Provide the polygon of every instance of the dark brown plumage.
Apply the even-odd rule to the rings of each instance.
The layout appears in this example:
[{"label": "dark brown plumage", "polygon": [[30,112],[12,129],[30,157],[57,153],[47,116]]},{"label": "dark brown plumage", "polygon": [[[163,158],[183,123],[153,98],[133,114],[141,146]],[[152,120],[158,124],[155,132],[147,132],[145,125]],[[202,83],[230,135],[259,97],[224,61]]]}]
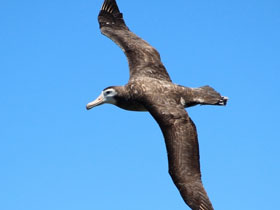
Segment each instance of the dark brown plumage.
[{"label": "dark brown plumage", "polygon": [[104,89],[99,97],[95,100],[87,105],[87,109],[106,103],[111,103],[123,109],[134,111],[148,111],[158,123],[164,136],[168,155],[169,172],[184,201],[194,210],[212,210],[213,208],[201,181],[201,177],[199,157],[199,150],[196,127],[184,108],[199,104],[206,105],[225,105],[228,99],[222,96],[209,86],[205,86],[198,88],[190,88],[173,84],[164,66],[161,61],[159,53],[151,46],[128,29],[119,10],[115,0],[105,0],[98,17],[101,32],[119,45],[126,55],[128,60],[130,72],[129,82],[124,86],[114,86]]}]

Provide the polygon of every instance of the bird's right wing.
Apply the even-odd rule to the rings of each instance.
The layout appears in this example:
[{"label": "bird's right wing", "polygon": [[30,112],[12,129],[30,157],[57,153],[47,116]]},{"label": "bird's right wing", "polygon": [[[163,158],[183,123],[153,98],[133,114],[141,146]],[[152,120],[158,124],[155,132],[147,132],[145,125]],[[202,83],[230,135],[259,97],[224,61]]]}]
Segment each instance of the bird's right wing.
[{"label": "bird's right wing", "polygon": [[194,210],[213,210],[212,205],[203,186],[201,179],[199,156],[199,148],[196,128],[195,125],[182,106],[178,105],[162,105],[151,103],[146,107],[159,125],[164,136],[168,155],[169,171],[173,181],[180,192],[181,195],[185,202]]},{"label": "bird's right wing", "polygon": [[118,8],[117,4],[115,0],[105,0],[99,13],[98,20],[102,34],[103,34],[112,40],[123,50],[127,57],[129,65],[130,71],[130,80],[136,77],[150,77],[162,80],[171,81],[169,76],[164,66],[161,61],[159,53],[150,45],[145,41],[130,31],[124,22],[123,17]]}]

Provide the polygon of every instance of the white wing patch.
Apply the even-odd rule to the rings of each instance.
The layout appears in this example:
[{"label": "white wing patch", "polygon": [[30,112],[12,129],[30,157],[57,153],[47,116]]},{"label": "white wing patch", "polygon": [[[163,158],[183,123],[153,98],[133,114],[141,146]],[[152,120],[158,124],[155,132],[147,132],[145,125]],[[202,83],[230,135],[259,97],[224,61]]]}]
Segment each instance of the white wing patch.
[{"label": "white wing patch", "polygon": [[201,98],[194,98],[194,101],[201,103],[202,103],[206,102]]},{"label": "white wing patch", "polygon": [[186,103],[184,99],[183,98],[183,97],[180,98],[180,102],[185,108]]}]

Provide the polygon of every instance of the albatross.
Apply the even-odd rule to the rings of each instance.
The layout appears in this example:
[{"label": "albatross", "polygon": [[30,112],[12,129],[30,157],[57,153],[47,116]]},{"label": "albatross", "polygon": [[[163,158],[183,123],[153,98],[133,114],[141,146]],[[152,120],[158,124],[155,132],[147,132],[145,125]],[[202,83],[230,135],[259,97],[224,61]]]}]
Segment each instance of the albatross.
[{"label": "albatross", "polygon": [[201,177],[198,140],[196,126],[189,116],[185,109],[186,108],[197,105],[218,105],[222,106],[226,105],[228,98],[221,95],[210,86],[206,86],[195,88],[186,87],[172,83],[169,75],[161,61],[160,56],[156,49],[132,32],[128,28],[119,9],[115,0],[105,0],[98,16],[98,20],[101,33],[109,38],[113,41],[122,49],[126,56],[129,64],[129,80],[127,84],[123,86],[112,86],[105,88],[95,100],[87,104],[86,108],[88,109],[107,103],[115,105],[123,109],[133,111],[145,111],[149,112],[158,124],[164,136],[168,158],[168,172],[186,204],[193,210],[214,210],[202,183]]}]

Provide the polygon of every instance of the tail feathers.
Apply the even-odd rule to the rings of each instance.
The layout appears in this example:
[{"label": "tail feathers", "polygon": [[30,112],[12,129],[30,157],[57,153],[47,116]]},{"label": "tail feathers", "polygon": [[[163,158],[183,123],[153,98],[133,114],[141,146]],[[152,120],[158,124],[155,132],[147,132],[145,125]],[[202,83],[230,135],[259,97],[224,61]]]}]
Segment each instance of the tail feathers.
[{"label": "tail feathers", "polygon": [[218,105],[224,105],[225,106],[226,105],[229,98],[224,96],[221,96],[221,100],[219,101]]},{"label": "tail feathers", "polygon": [[195,91],[195,101],[200,104],[203,105],[223,105],[223,106],[227,104],[228,97],[222,96],[216,91],[213,88],[209,86],[202,86],[204,87],[196,88]]}]

